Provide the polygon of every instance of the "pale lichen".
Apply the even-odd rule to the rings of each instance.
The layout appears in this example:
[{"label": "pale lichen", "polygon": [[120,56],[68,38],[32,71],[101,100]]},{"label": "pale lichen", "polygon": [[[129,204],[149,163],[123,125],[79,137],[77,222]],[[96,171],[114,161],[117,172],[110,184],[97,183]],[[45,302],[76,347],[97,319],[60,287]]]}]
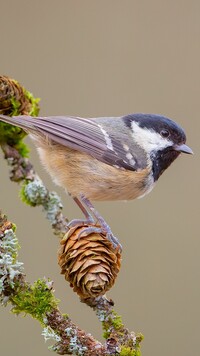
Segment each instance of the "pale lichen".
[{"label": "pale lichen", "polygon": [[85,353],[88,349],[87,347],[80,344],[79,339],[77,333],[78,332],[74,329],[69,327],[64,330],[69,338],[69,347],[68,347],[70,352],[72,352],[72,354],[77,354],[81,356],[85,354]]},{"label": "pale lichen", "polygon": [[0,300],[3,305],[6,305],[9,300],[9,297],[7,291],[8,288],[14,289],[16,280],[18,276],[22,274],[23,270],[23,263],[18,261],[17,258],[19,246],[15,233],[12,228],[4,231],[0,236]]},{"label": "pale lichen", "polygon": [[57,217],[63,207],[60,197],[54,192],[50,192],[48,195],[48,199],[44,204],[43,206],[45,211],[46,211],[46,215],[47,219],[52,223],[50,224],[56,224],[57,222]]},{"label": "pale lichen", "polygon": [[33,207],[42,205],[45,212],[46,212],[46,216],[47,218],[51,223],[53,225],[57,223],[57,218],[63,207],[60,197],[54,192],[49,192],[45,186],[40,178],[36,175],[33,181],[25,181],[22,186],[20,193],[20,196],[23,202]]},{"label": "pale lichen", "polygon": [[31,206],[42,205],[47,197],[48,193],[48,191],[47,189],[39,177],[38,176],[32,181],[28,181],[23,184],[20,194],[22,200]]},{"label": "pale lichen", "polygon": [[61,337],[57,334],[55,332],[50,326],[48,326],[44,328],[42,332],[42,336],[44,336],[44,338],[45,342],[49,340],[53,340],[57,342],[61,341]]}]

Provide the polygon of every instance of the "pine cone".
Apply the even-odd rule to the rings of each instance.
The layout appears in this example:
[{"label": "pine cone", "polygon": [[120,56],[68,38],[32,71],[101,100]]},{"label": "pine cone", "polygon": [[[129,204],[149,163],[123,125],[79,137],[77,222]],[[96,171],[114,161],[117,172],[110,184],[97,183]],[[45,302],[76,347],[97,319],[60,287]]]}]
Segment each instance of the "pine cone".
[{"label": "pine cone", "polygon": [[[28,115],[32,107],[32,105],[30,101],[26,95],[25,94],[24,89],[17,81],[6,76],[0,76],[0,114],[2,114],[12,116],[13,114],[13,110],[17,110],[21,115]],[[14,114],[16,114],[15,111]]]},{"label": "pine cone", "polygon": [[90,298],[94,298],[104,294],[113,286],[121,265],[121,254],[119,249],[114,249],[112,244],[106,237],[104,234],[94,233],[87,234],[86,232],[81,235],[81,232],[86,228],[78,226],[69,230],[69,231],[61,241],[61,247],[58,256],[58,262],[61,268],[61,274],[65,274],[65,279],[69,282],[74,291],[83,299]]}]

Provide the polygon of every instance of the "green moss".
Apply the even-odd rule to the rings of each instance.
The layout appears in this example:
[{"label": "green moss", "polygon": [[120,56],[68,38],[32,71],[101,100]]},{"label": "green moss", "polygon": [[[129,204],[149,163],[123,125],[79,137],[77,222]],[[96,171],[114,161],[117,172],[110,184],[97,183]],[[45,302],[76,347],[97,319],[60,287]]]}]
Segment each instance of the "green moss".
[{"label": "green moss", "polygon": [[16,144],[14,146],[22,157],[27,158],[29,155],[30,150],[29,149],[27,145],[22,141],[21,140]]},{"label": "green moss", "polygon": [[[15,82],[15,84],[23,90],[23,94],[25,99],[27,99],[27,103],[30,103],[30,109],[28,113],[28,115],[33,116],[38,116],[39,112],[39,106],[38,104],[40,100],[39,98],[34,98],[33,94],[20,85],[17,81],[13,79],[13,82]],[[19,101],[14,97],[13,96],[10,100],[11,108],[10,116],[13,116],[22,115],[21,108],[21,102]]]},{"label": "green moss", "polygon": [[10,116],[15,116],[20,114],[20,110],[21,104],[18,100],[17,101],[15,97],[13,97],[10,99],[11,109],[12,110]]},{"label": "green moss", "polygon": [[[119,337],[123,337],[124,333],[124,326],[122,322],[121,316],[119,316],[114,310],[111,315],[108,318],[106,317],[103,318],[103,313],[100,317],[102,322],[102,326],[104,331],[103,336],[106,340],[107,339],[111,336],[112,338],[112,332],[116,333]],[[126,345],[126,348],[125,346],[121,348],[120,355],[123,356],[141,356],[140,346],[140,342],[141,342],[143,338],[142,334],[138,334],[133,340],[129,340]]]},{"label": "green moss", "polygon": [[6,143],[15,145],[16,144],[26,136],[26,133],[20,128],[16,126],[13,126],[9,124],[2,122],[0,122],[0,142],[8,142]]},{"label": "green moss", "polygon": [[103,333],[103,337],[104,339],[108,339],[110,335],[110,331],[104,331]]},{"label": "green moss", "polygon": [[137,344],[138,344],[144,339],[144,335],[141,333],[137,333],[136,337],[137,339]]},{"label": "green moss", "polygon": [[112,316],[110,316],[105,320],[102,321],[103,332],[103,336],[106,340],[110,335],[110,333],[111,333],[113,329],[118,332],[119,335],[120,333],[120,328],[121,330],[124,326],[122,322],[121,316],[120,316],[115,312],[113,310]]},{"label": "green moss", "polygon": [[16,224],[12,223],[12,227],[11,228],[15,234],[17,228]]},{"label": "green moss", "polygon": [[112,318],[112,324],[116,331],[117,330],[118,330],[124,326],[122,322],[121,316],[120,316],[115,312],[113,312],[114,316],[114,318]]},{"label": "green moss", "polygon": [[141,356],[141,354],[140,350],[131,350],[131,348],[129,347],[122,347],[120,352],[120,356]]},{"label": "green moss", "polygon": [[0,121],[0,144],[5,142],[11,146],[17,149],[17,150],[23,158],[24,157],[28,157],[29,150],[25,143],[22,141],[26,134],[21,128],[17,127],[11,125]]},{"label": "green moss", "polygon": [[29,314],[34,318],[41,322],[44,326],[44,322],[43,320],[46,313],[52,311],[52,309],[56,308],[58,304],[58,300],[54,296],[51,289],[48,285],[48,281],[39,279],[32,285],[25,285],[24,289],[20,289],[17,294],[11,297],[13,305],[12,312],[16,314],[24,313]]},{"label": "green moss", "polygon": [[31,108],[28,114],[31,116],[38,116],[39,112],[40,108],[39,110],[39,106],[38,104],[40,100],[40,98],[34,98],[33,94],[25,89],[24,90],[24,94],[25,96],[31,104]]},{"label": "green moss", "polygon": [[[21,156],[24,157],[28,157],[29,150],[27,146],[25,145],[23,141],[22,141],[27,134],[23,129],[3,122],[0,122],[0,144],[4,142],[17,149]],[[23,88],[24,96],[27,101],[27,108],[30,108],[28,115],[33,116],[38,116],[39,112],[39,106],[38,104],[40,99],[38,98],[34,98],[33,94]],[[10,100],[10,112],[9,116],[14,116],[21,115],[21,102],[15,99],[17,98],[13,97]],[[16,84],[19,85],[17,81],[16,80]]]}]

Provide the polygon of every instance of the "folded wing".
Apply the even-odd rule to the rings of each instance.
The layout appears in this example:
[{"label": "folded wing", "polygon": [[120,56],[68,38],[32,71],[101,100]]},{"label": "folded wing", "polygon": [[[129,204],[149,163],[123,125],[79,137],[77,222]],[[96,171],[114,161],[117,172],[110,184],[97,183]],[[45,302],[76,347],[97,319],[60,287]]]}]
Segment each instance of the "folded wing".
[{"label": "folded wing", "polygon": [[131,164],[129,159],[127,159],[127,152],[125,152],[120,140],[117,140],[110,135],[108,133],[95,119],[88,119],[76,117],[55,116],[49,117],[42,117],[18,116],[14,117],[0,116],[0,120],[7,122],[13,125],[21,127],[26,130],[37,131],[44,135],[49,137],[53,141],[64,146],[86,153],[107,164],[114,166],[118,168],[131,170],[133,171],[137,169],[136,162],[133,158]]}]

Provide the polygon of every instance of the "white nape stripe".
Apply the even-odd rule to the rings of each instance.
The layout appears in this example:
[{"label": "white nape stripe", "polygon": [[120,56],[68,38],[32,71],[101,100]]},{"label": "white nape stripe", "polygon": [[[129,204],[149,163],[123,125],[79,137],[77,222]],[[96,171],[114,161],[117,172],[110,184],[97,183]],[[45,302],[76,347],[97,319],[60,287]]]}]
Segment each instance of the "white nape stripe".
[{"label": "white nape stripe", "polygon": [[131,125],[132,131],[132,135],[134,139],[135,142],[139,145],[149,154],[154,151],[162,150],[165,148],[173,145],[173,142],[167,139],[168,138],[163,138],[160,134],[156,132],[152,129],[152,130],[145,128],[141,128],[137,122],[132,121]]},{"label": "white nape stripe", "polygon": [[106,142],[107,147],[111,150],[113,151],[114,150],[113,148],[112,141],[109,135],[105,129],[99,124],[98,125],[98,126],[103,134]]}]

